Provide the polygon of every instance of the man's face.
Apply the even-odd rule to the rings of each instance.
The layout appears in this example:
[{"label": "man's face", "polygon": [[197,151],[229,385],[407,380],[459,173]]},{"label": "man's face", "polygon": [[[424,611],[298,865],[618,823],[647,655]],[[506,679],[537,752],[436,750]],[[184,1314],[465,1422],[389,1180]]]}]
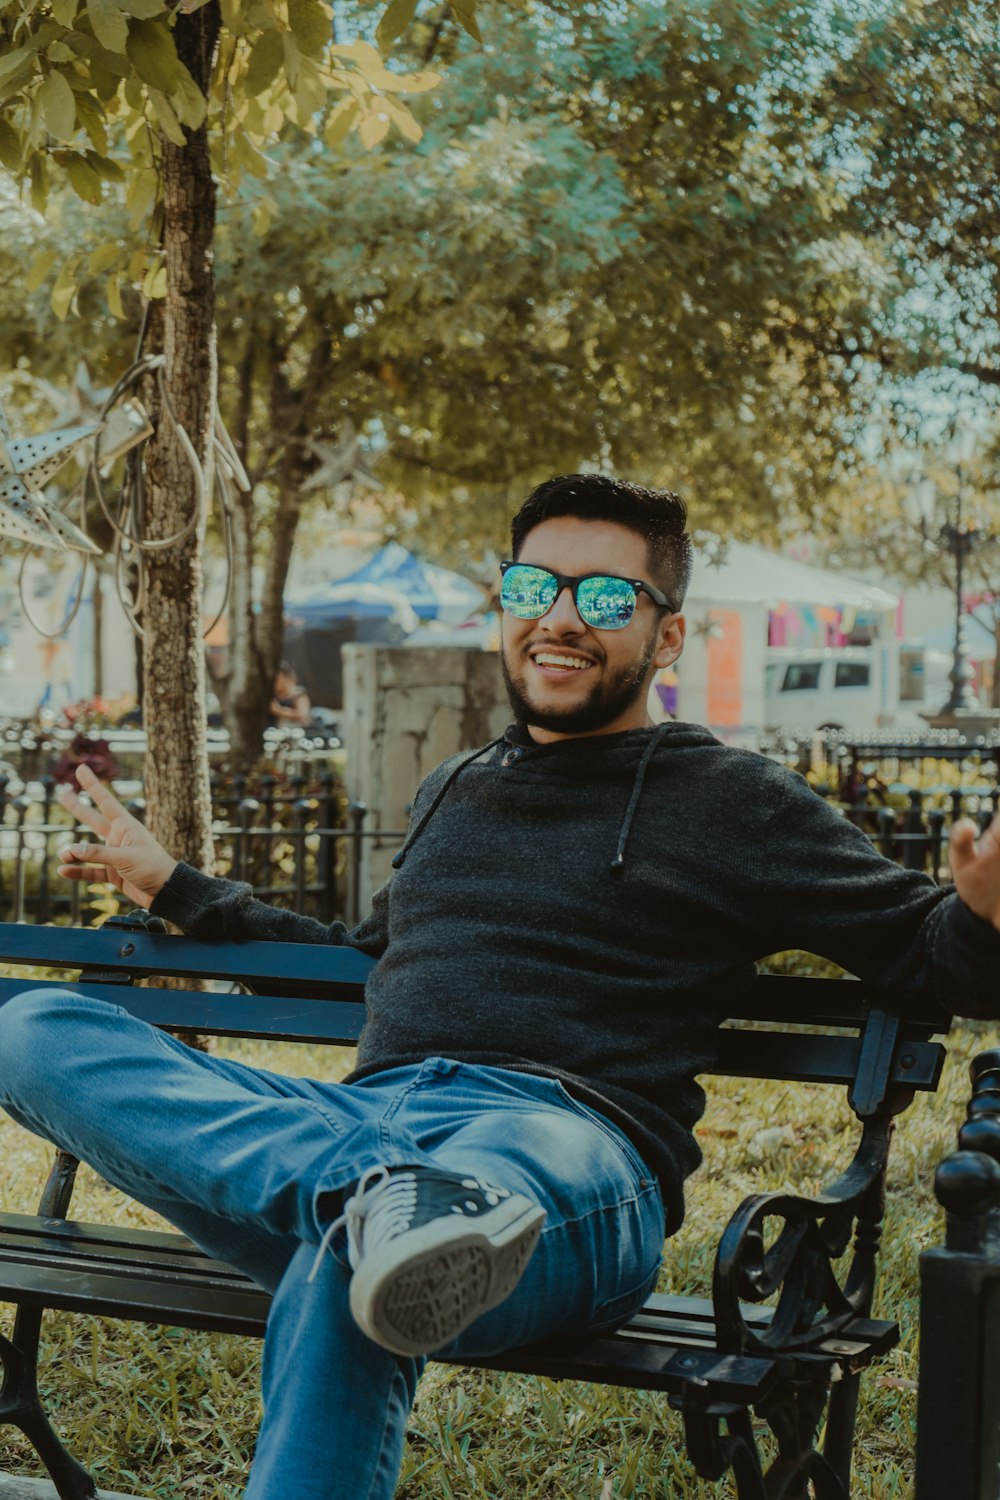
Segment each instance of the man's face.
[{"label": "man's face", "polygon": [[[684,619],[658,608],[646,594],[640,592],[634,616],[624,628],[611,631],[590,628],[580,619],[570,590],[563,589],[546,615],[534,620],[521,620],[504,613],[501,626],[503,674],[514,715],[540,743],[566,737],[618,732],[647,725],[646,697],[653,672],[676,661],[683,645]],[[529,531],[517,560],[571,576],[605,573],[650,582],[648,550],[642,536],[616,523],[560,517],[544,521]]]}]

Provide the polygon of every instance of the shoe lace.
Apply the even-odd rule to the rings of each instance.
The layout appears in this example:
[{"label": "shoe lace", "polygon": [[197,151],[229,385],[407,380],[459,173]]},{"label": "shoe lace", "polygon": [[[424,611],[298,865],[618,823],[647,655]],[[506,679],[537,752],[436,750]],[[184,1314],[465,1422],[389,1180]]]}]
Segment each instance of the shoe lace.
[{"label": "shoe lace", "polygon": [[366,1170],[359,1180],[355,1192],[345,1201],[343,1213],[329,1224],[323,1234],[307,1280],[310,1284],[316,1277],[323,1257],[338,1231],[346,1226],[348,1243],[348,1260],[353,1269],[361,1258],[363,1231],[366,1220],[383,1227],[385,1232],[398,1233],[407,1227],[414,1199],[412,1177],[408,1174],[394,1179],[385,1165],[377,1165]]}]

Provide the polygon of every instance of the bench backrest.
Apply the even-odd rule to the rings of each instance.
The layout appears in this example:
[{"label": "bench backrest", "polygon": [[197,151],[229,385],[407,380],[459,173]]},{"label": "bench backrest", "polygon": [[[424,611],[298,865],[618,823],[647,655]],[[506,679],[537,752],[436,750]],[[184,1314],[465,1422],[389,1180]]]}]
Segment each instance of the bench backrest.
[{"label": "bench backrest", "polygon": [[[355,1044],[364,1021],[364,985],[374,961],[351,947],[301,943],[208,941],[116,926],[92,929],[0,923],[0,964],[79,972],[79,979],[57,982],[113,1002],[155,1025],[204,1033],[312,1043]],[[750,988],[744,1002],[727,1001],[712,1074],[846,1085],[853,1105],[863,1119],[877,1109],[889,1090],[931,1090],[937,1087],[945,1050],[931,1038],[947,1030],[950,1018],[926,1000],[881,992],[856,981],[762,975]],[[51,978],[0,977],[0,1005],[19,991],[53,984]],[[135,981],[160,978],[219,981],[214,989],[142,988]],[[251,992],[231,993],[235,984]]]}]

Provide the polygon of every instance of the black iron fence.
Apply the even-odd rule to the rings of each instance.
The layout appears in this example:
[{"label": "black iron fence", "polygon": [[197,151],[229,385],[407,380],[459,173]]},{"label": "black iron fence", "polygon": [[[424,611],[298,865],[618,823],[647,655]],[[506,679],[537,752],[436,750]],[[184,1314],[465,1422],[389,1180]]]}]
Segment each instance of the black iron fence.
[{"label": "black iron fence", "polygon": [[[341,780],[329,757],[301,758],[291,773],[271,772],[252,778],[212,772],[213,820],[217,873],[248,881],[262,899],[329,922],[337,918],[354,925],[368,907],[358,876],[365,839],[400,844],[405,831],[381,829],[363,804],[349,803]],[[1000,807],[1000,747],[911,740],[772,746],[771,754],[808,774],[817,792],[834,802],[886,856],[941,881],[948,881],[947,836],[952,823],[968,815],[983,829]],[[29,780],[27,760],[16,774],[0,753],[0,920],[85,922],[118,905],[117,893],[59,879],[60,851],[86,832],[73,825],[55,797],[57,782],[50,769]],[[115,789],[136,816],[144,817],[140,780],[115,783]],[[17,747],[40,764],[64,747],[41,736],[35,741]]]},{"label": "black iron fence", "polygon": [[[369,811],[362,803],[348,802],[340,779],[328,770],[318,777],[266,775],[256,778],[213,776],[213,828],[217,873],[249,882],[261,899],[299,911],[326,923],[338,918],[354,926],[368,905],[361,895],[360,866],[364,840],[402,842],[404,831],[373,828]],[[89,831],[72,821],[56,799],[56,780],[49,774],[25,786],[0,774],[0,920],[38,922],[90,922],[100,912],[116,909],[119,899],[115,890],[61,879],[57,872],[63,850],[73,841],[90,836]],[[146,804],[127,784],[115,788],[133,815],[143,819]]]}]

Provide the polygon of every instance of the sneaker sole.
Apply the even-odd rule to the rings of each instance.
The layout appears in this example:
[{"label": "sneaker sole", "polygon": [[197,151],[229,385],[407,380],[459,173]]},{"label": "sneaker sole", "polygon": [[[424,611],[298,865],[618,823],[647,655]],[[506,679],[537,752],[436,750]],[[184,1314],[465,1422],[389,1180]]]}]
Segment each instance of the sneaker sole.
[{"label": "sneaker sole", "polygon": [[485,1312],[506,1299],[515,1289],[537,1244],[546,1215],[545,1210],[516,1193],[472,1222],[463,1215],[437,1218],[389,1243],[383,1255],[366,1255],[350,1282],[350,1308],[356,1324],[374,1341],[394,1353],[409,1356],[427,1354],[444,1346]]}]

